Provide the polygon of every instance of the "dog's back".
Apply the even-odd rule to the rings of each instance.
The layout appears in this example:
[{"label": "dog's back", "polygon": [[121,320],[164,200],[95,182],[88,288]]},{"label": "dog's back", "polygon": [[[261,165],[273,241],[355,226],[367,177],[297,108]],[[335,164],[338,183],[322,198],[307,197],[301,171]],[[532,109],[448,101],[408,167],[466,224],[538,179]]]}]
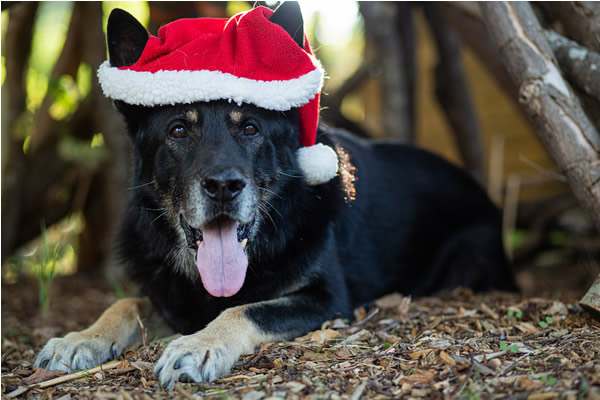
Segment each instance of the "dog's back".
[{"label": "dog's back", "polygon": [[479,185],[463,171],[437,156],[414,147],[388,143],[376,143],[352,138],[336,130],[330,133],[346,151],[353,165],[355,197],[345,208],[337,226],[336,233],[342,266],[347,270],[346,280],[357,304],[392,291],[416,295],[429,294],[463,285],[478,290],[496,289],[515,290],[514,281],[503,250],[500,213]]}]

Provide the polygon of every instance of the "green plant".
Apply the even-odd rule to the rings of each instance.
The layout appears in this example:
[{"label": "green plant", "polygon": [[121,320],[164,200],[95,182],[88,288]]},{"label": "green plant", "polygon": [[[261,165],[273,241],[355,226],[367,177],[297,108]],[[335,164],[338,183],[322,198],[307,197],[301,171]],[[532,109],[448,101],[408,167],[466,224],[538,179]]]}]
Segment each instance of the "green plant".
[{"label": "green plant", "polygon": [[517,353],[519,352],[519,348],[517,344],[513,344],[509,346],[506,342],[502,341],[501,343],[500,341],[500,350],[503,351],[508,351],[512,353]]},{"label": "green plant", "polygon": [[543,383],[549,386],[553,386],[556,381],[556,378],[551,376],[543,375],[540,379]]},{"label": "green plant", "polygon": [[55,277],[57,263],[60,257],[59,253],[60,245],[58,244],[51,249],[48,239],[46,227],[44,221],[41,224],[41,232],[42,242],[41,255],[38,263],[34,264],[32,270],[38,281],[39,285],[39,301],[42,317],[45,318],[48,310],[49,303],[50,287]]},{"label": "green plant", "polygon": [[552,318],[548,316],[548,317],[545,318],[545,321],[541,321],[538,323],[540,327],[544,328],[544,329],[548,328],[549,324],[551,324],[553,322]]}]

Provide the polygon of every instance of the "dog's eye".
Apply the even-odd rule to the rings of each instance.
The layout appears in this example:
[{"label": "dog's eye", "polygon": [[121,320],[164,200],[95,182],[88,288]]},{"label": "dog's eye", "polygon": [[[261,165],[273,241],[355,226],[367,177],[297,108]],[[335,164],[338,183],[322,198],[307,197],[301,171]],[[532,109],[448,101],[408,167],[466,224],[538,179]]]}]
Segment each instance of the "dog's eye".
[{"label": "dog's eye", "polygon": [[244,135],[249,136],[253,136],[257,134],[259,132],[257,127],[253,124],[246,124],[244,127],[243,131]]},{"label": "dog's eye", "polygon": [[184,126],[181,125],[177,125],[170,129],[169,135],[173,138],[177,138],[178,139],[183,138],[187,136],[187,132]]}]

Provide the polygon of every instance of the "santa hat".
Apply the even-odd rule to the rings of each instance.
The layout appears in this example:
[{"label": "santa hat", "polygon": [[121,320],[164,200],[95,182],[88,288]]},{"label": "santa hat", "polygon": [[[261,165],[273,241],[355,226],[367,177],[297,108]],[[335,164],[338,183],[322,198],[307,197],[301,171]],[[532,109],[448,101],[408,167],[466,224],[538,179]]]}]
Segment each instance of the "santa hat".
[{"label": "santa hat", "polygon": [[304,37],[304,47],[299,46],[283,27],[270,21],[273,11],[263,6],[238,14],[229,19],[221,18],[180,19],[159,28],[158,37],[150,36],[138,61],[132,65],[119,67],[111,66],[110,61],[103,62],[98,71],[99,82],[106,96],[130,104],[146,106],[168,105],[225,99],[239,104],[248,103],[266,109],[281,111],[299,108],[300,140],[302,147],[297,152],[297,159],[307,182],[314,186],[331,180],[337,173],[337,154],[332,148],[321,144],[315,144],[319,113],[320,92],[323,84],[323,68],[312,52],[308,40]]}]

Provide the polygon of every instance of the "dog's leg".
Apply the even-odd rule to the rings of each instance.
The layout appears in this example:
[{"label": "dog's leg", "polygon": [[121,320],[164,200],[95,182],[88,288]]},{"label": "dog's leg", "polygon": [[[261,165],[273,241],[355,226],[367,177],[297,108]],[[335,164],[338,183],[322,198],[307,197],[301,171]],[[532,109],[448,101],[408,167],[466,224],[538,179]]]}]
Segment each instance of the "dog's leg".
[{"label": "dog's leg", "polygon": [[314,298],[306,296],[291,296],[278,299],[234,307],[226,310],[202,330],[194,334],[182,337],[170,343],[155,367],[155,372],[164,388],[172,388],[177,380],[198,382],[213,381],[227,374],[241,355],[251,353],[262,343],[286,340],[301,334],[319,325],[327,314]]},{"label": "dog's leg", "polygon": [[141,329],[137,319],[138,315],[143,319],[150,316],[152,307],[148,298],[126,298],[118,301],[106,310],[96,322],[88,328],[79,332],[71,332],[63,338],[54,338],[49,340],[36,359],[34,366],[54,370],[63,370],[69,372],[90,368],[119,356],[125,347],[141,340]]}]

